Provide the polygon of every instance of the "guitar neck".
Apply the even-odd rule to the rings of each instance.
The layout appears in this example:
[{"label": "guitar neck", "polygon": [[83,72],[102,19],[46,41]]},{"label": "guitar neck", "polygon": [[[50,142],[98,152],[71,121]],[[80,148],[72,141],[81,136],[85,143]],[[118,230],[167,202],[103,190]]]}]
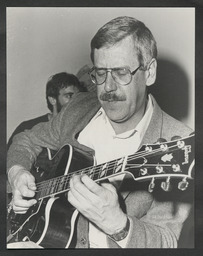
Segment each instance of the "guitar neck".
[{"label": "guitar neck", "polygon": [[85,174],[95,181],[103,180],[126,172],[130,174],[134,179],[139,181],[152,179],[152,184],[155,178],[164,178],[168,184],[171,177],[183,179],[181,183],[186,184],[186,179],[192,179],[192,173],[194,165],[194,134],[188,137],[158,144],[143,145],[137,153],[127,156],[98,165],[89,167],[47,180],[37,183],[36,199],[40,199],[65,192],[69,190],[69,183],[72,176],[76,174],[81,175]]},{"label": "guitar neck", "polygon": [[70,180],[74,174],[82,175],[84,174],[88,176],[93,180],[97,182],[108,178],[114,176],[121,174],[124,171],[127,159],[127,157],[123,157],[123,158],[118,159],[102,164],[85,168],[75,172],[65,175],[53,178],[36,184],[37,188],[36,199],[40,200],[41,199],[54,195],[63,193],[69,190],[70,186],[69,187]]}]

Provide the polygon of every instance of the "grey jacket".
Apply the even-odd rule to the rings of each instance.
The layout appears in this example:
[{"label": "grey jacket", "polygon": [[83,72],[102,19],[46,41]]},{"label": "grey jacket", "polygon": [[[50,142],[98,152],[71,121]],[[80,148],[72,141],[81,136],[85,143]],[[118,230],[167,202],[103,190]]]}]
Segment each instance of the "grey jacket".
[{"label": "grey jacket", "polygon": [[[186,220],[190,212],[191,204],[187,199],[187,195],[179,191],[176,194],[163,192],[159,189],[154,193],[147,192],[144,185],[140,185],[133,181],[125,180],[120,191],[120,197],[125,210],[132,222],[127,248],[176,248],[178,240],[180,236],[184,221]],[[100,106],[95,93],[81,93],[66,105],[59,114],[49,122],[36,125],[32,130],[24,132],[15,136],[12,144],[8,152],[8,169],[14,165],[21,165],[29,170],[31,166],[40,152],[42,147],[47,147],[56,150],[68,143],[83,150],[93,153],[92,149],[86,147],[78,143],[77,137],[79,133],[89,122],[98,110]],[[141,144],[154,143],[160,138],[164,138],[169,141],[175,135],[183,137],[187,136],[193,131],[180,122],[170,116],[160,109],[160,108],[153,97],[154,110],[152,118],[143,140]],[[77,241],[76,248],[88,248],[88,220],[80,214],[77,224]],[[107,237],[110,248],[119,248],[116,242]]]}]

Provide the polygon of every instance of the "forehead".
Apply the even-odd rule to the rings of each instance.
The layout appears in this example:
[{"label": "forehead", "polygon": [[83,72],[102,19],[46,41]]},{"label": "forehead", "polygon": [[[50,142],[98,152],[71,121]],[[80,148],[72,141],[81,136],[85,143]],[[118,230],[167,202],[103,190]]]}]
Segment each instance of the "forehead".
[{"label": "forehead", "polygon": [[94,52],[94,65],[98,67],[108,67],[129,66],[136,64],[138,62],[137,53],[135,45],[135,43],[130,35],[116,44],[112,46],[106,46],[99,49],[95,49]]},{"label": "forehead", "polygon": [[69,93],[74,93],[79,91],[79,90],[76,86],[72,85],[69,86],[65,88],[60,89],[59,91],[59,95],[63,95]]}]

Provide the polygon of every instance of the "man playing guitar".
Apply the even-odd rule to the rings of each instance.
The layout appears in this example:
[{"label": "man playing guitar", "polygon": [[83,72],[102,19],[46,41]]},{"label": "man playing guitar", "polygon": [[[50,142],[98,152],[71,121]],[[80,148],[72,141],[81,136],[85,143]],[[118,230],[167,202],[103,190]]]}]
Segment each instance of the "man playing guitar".
[{"label": "man playing guitar", "polygon": [[[8,153],[8,179],[13,192],[12,206],[15,213],[23,215],[31,209],[37,202],[36,195],[46,183],[40,183],[40,187],[36,186],[34,176],[29,172],[43,146],[57,151],[67,144],[71,145],[68,149],[70,156],[81,155],[80,151],[85,152],[84,156],[93,155],[93,160],[100,169],[99,179],[93,179],[94,168],[82,171],[71,176],[67,191],[67,201],[79,212],[75,226],[77,236],[74,248],[176,248],[183,225],[189,214],[192,204],[182,199],[183,195],[182,191],[189,185],[185,178],[179,185],[179,192],[160,193],[158,188],[153,191],[155,183],[154,176],[161,173],[166,180],[162,187],[168,191],[170,175],[167,175],[167,171],[172,172],[176,175],[183,171],[176,162],[174,154],[167,149],[168,145],[163,144],[161,158],[155,166],[147,159],[153,147],[145,148],[147,154],[139,153],[135,156],[139,160],[133,168],[139,167],[139,175],[143,176],[148,175],[152,177],[148,190],[141,183],[124,179],[124,167],[135,164],[126,156],[133,154],[143,145],[154,144],[160,138],[170,141],[174,136],[188,137],[192,130],[162,111],[153,96],[147,93],[147,88],[156,81],[157,57],[156,41],[150,31],[142,22],[130,17],[119,17],[112,20],[99,29],[91,42],[91,55],[93,66],[90,72],[91,79],[97,88],[97,96],[93,93],[81,93],[74,97],[51,122],[37,125],[32,129],[16,136]],[[177,141],[177,146],[184,149],[184,159],[181,164],[188,163],[191,150],[190,146],[184,146],[184,141]],[[108,180],[104,178],[110,165],[116,174],[121,171],[121,175],[113,175]],[[50,247],[48,238],[46,242],[29,239],[25,236],[23,240],[31,240],[43,247]],[[49,182],[50,187],[56,188],[56,179]],[[51,198],[46,209],[50,208],[55,199]],[[60,178],[57,188],[63,183],[64,178]],[[149,173],[150,168],[157,170],[155,174]],[[24,242],[31,248],[34,243]],[[71,166],[72,160],[68,160],[67,166]],[[71,247],[68,241],[64,247]],[[64,218],[64,227],[68,225]],[[50,194],[56,193],[50,190]],[[156,149],[159,155],[160,150]]]}]

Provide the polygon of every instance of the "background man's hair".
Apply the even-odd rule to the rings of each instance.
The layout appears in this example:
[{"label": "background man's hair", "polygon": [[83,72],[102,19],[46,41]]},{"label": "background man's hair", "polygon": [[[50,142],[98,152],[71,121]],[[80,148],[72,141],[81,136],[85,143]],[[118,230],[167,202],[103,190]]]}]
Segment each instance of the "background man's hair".
[{"label": "background man's hair", "polygon": [[60,89],[67,88],[67,87],[72,85],[76,87],[77,87],[80,92],[84,91],[88,91],[78,79],[75,75],[64,72],[62,72],[54,75],[49,78],[47,83],[46,86],[46,95],[47,105],[51,112],[52,110],[53,112],[53,107],[50,103],[48,99],[49,96],[54,98],[56,99],[58,98]]},{"label": "background man's hair", "polygon": [[110,47],[116,44],[128,36],[132,36],[135,45],[135,49],[137,53],[140,64],[144,67],[150,62],[152,58],[157,58],[157,49],[156,42],[150,30],[146,27],[144,23],[134,18],[125,16],[121,16],[114,19],[102,26],[95,35],[91,41],[91,59],[94,64],[94,49],[99,49],[103,47]]}]

